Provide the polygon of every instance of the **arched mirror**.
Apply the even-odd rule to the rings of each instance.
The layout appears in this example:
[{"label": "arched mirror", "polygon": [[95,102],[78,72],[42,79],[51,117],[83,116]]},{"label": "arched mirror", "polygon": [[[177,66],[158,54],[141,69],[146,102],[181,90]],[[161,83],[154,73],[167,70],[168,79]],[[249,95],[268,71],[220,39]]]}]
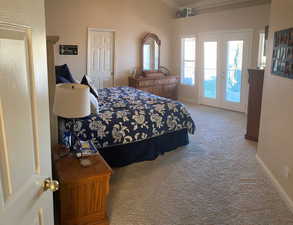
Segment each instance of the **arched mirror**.
[{"label": "arched mirror", "polygon": [[143,39],[142,46],[142,67],[143,72],[151,73],[154,72],[159,72],[160,64],[160,50],[161,42],[157,35],[152,33],[148,33]]}]

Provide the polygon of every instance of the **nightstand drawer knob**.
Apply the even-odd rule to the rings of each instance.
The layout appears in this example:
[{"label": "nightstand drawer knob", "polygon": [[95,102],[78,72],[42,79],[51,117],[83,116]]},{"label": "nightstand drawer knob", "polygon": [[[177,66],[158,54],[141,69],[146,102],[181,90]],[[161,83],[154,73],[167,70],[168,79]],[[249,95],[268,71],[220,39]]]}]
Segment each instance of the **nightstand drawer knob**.
[{"label": "nightstand drawer knob", "polygon": [[50,191],[54,192],[58,190],[59,190],[59,182],[55,180],[50,179],[52,178],[49,178],[45,179],[43,186],[44,191]]}]

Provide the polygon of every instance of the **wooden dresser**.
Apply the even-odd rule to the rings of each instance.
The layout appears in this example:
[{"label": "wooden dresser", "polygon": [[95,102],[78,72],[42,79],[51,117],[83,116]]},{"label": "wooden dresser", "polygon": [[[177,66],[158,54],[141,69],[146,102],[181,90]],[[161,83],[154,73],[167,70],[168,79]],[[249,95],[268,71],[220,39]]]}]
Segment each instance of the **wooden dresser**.
[{"label": "wooden dresser", "polygon": [[168,98],[175,100],[177,100],[178,96],[178,92],[179,76],[176,76],[170,75],[168,76],[148,77],[140,76],[136,78],[130,77],[129,78],[129,86],[160,96]]},{"label": "wooden dresser", "polygon": [[248,69],[249,75],[249,96],[248,103],[247,124],[247,132],[244,138],[254,141],[258,141],[259,133],[260,122],[261,112],[262,98],[263,88],[264,74],[264,70],[252,69]]},{"label": "wooden dresser", "polygon": [[57,224],[62,225],[109,225],[109,223],[106,211],[107,196],[109,192],[109,182],[112,170],[100,155],[90,157],[92,165],[88,167],[82,167],[78,159],[71,155],[66,156],[62,158],[59,158],[59,152],[63,150],[58,146],[53,149],[53,158],[54,178],[58,180],[60,184],[60,190],[56,194],[54,201],[57,209],[57,217],[59,217]]}]

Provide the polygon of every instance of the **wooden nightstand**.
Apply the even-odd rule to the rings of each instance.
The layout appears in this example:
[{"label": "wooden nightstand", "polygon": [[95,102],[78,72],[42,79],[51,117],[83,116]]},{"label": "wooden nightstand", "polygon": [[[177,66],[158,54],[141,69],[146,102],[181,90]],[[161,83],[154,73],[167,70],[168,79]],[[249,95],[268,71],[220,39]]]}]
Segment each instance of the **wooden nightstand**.
[{"label": "wooden nightstand", "polygon": [[58,156],[62,149],[59,145],[53,149],[53,161],[54,175],[60,184],[60,189],[57,194],[55,201],[57,205],[58,212],[60,219],[60,225],[108,225],[109,223],[106,208],[107,198],[109,191],[109,183],[112,170],[100,155],[90,156],[90,158],[92,165],[88,167],[82,167],[78,159],[71,155],[61,158]]}]

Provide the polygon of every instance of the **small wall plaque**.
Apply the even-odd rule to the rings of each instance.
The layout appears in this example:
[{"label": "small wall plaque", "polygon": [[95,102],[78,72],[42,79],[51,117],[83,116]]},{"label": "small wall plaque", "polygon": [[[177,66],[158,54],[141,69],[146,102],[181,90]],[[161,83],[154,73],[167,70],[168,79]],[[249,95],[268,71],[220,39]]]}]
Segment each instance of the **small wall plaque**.
[{"label": "small wall plaque", "polygon": [[273,55],[271,72],[276,75],[284,77],[291,79],[293,79],[293,28],[289,28],[291,29],[283,30],[274,33],[274,40]]},{"label": "small wall plaque", "polygon": [[76,45],[59,45],[59,54],[62,55],[78,55],[78,46]]}]

